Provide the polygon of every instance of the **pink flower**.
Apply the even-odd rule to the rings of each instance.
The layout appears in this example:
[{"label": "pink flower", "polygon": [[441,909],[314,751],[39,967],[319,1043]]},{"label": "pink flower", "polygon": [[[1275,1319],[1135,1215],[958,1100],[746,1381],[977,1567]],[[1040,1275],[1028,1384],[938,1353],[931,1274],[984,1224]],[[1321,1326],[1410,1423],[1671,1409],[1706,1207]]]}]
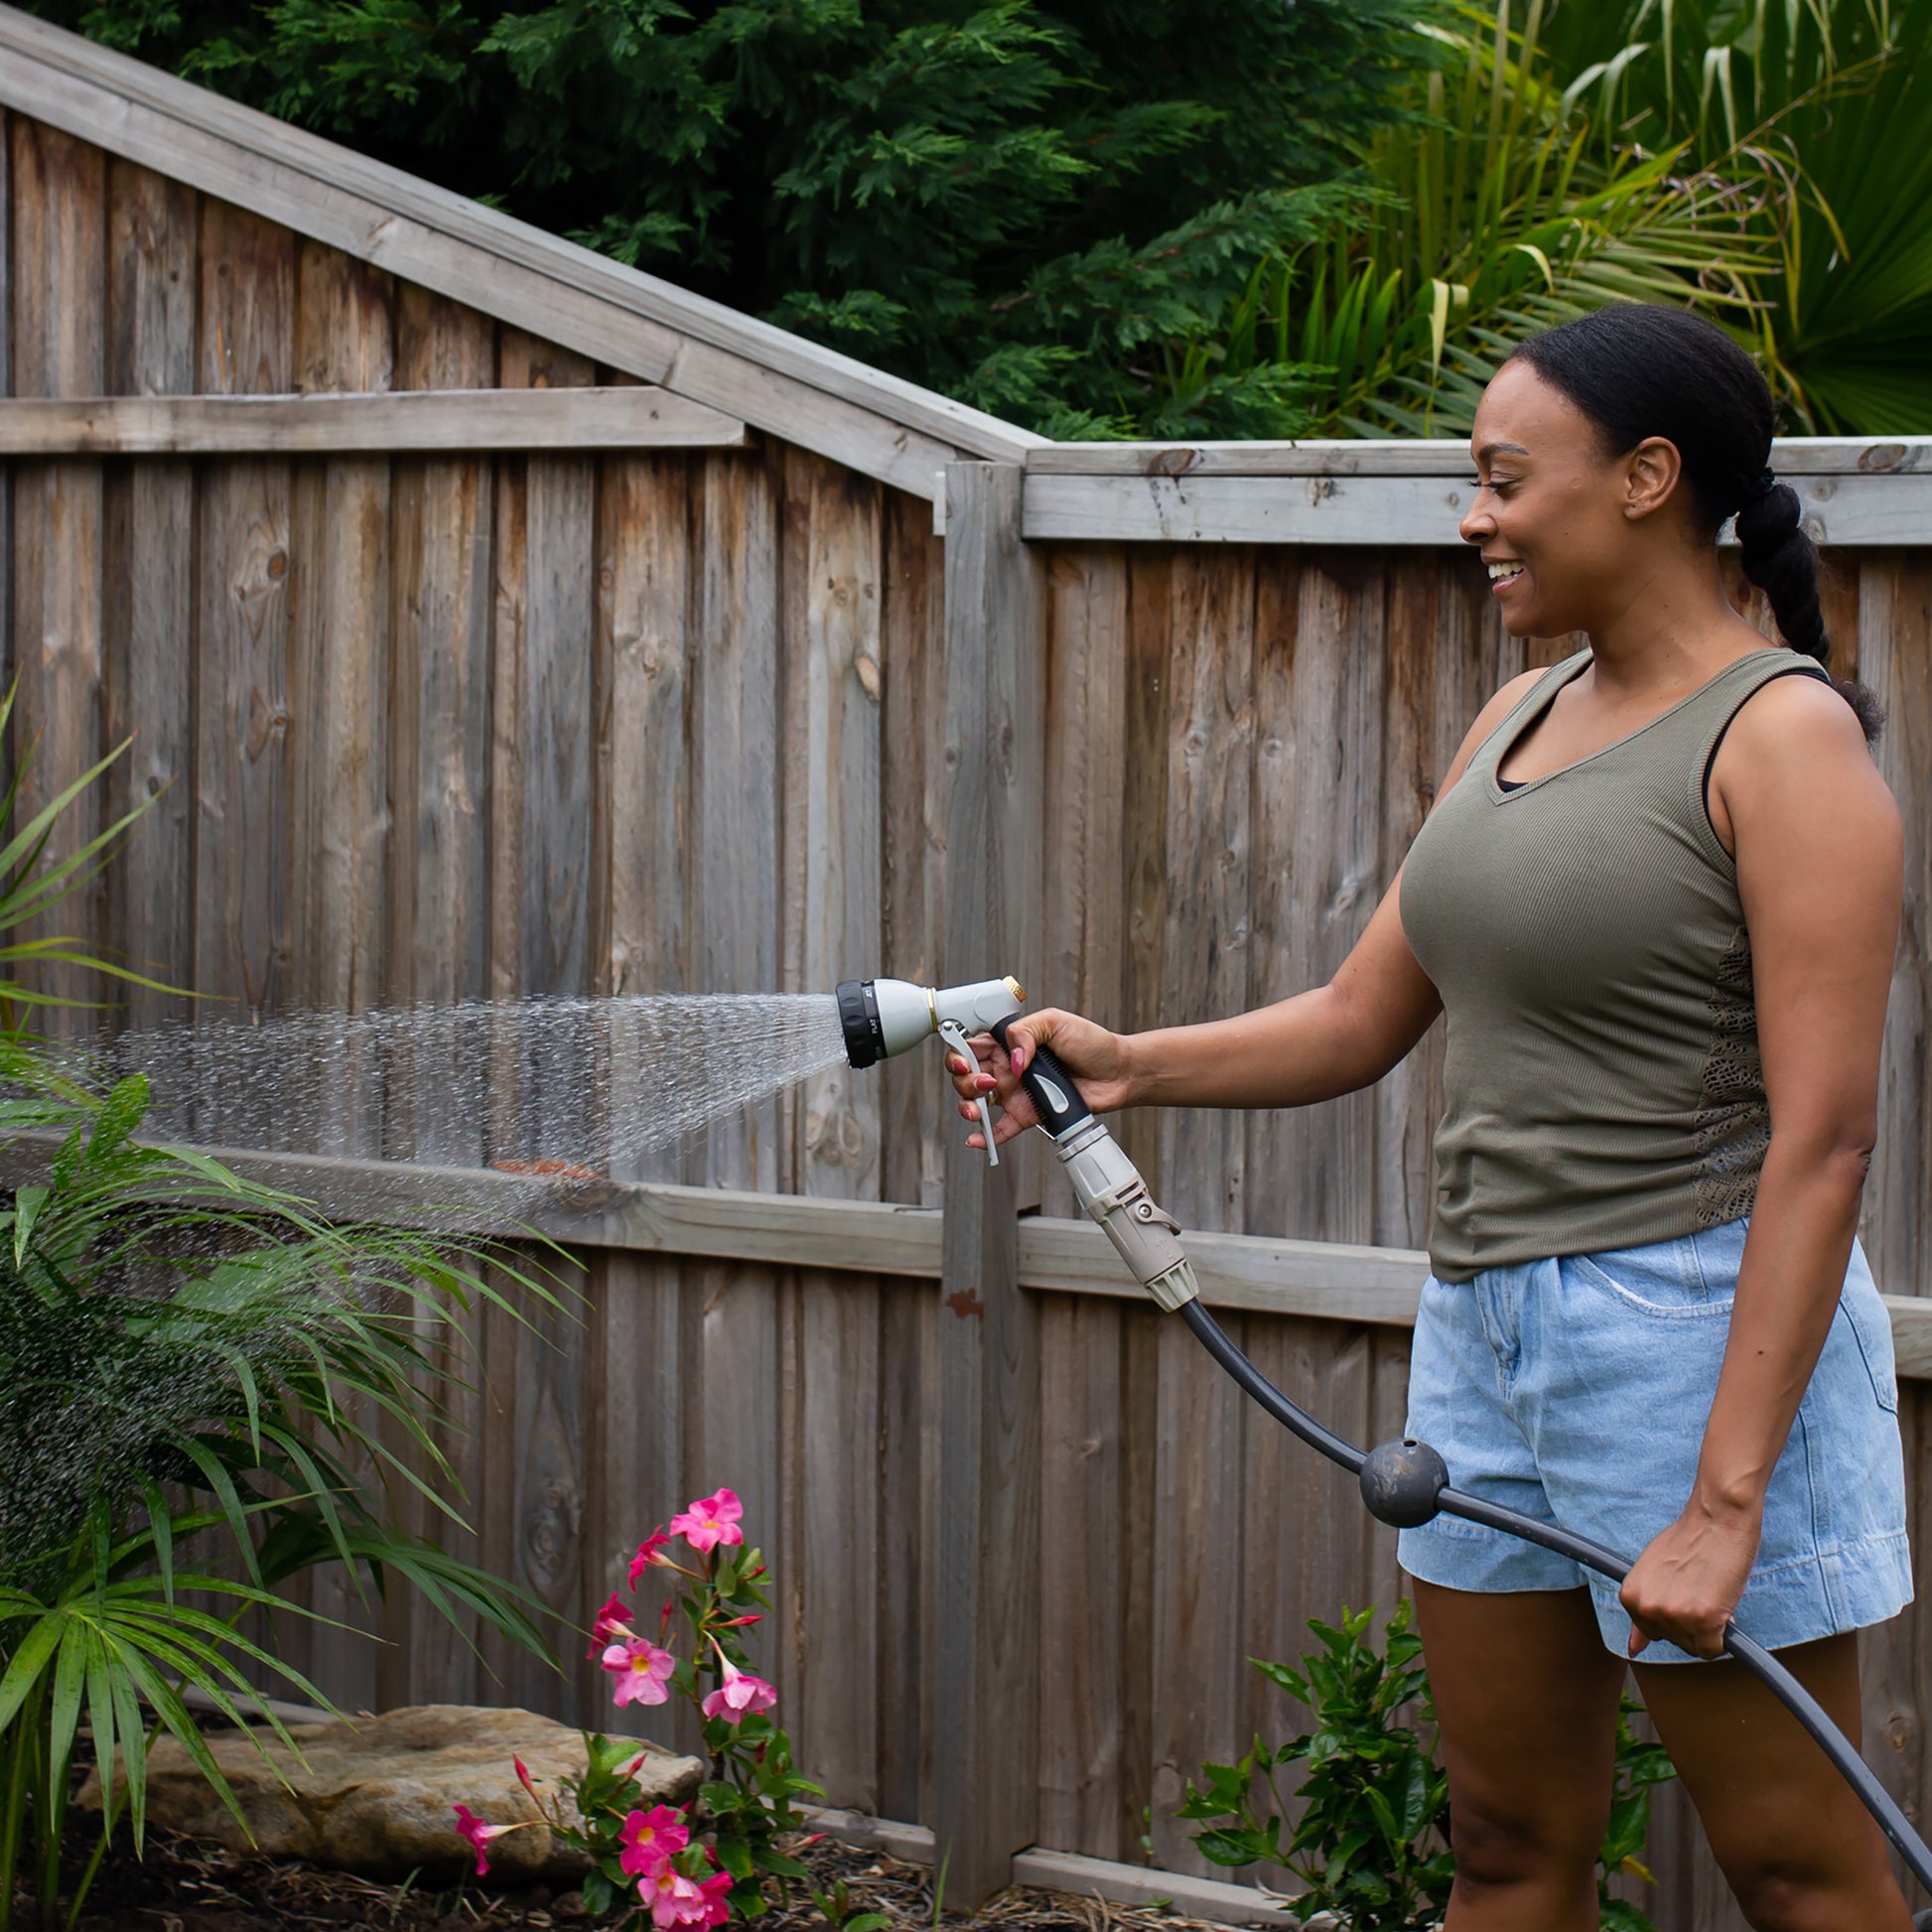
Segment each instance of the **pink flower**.
[{"label": "pink flower", "polygon": [[721,1718],[736,1724],[745,1716],[769,1711],[776,1703],[776,1694],[773,1685],[750,1673],[743,1672],[722,1656],[720,1660],[724,1675],[723,1683],[703,1700],[701,1708],[705,1718]]},{"label": "pink flower", "polygon": [[620,1860],[622,1870],[633,1876],[646,1876],[658,1865],[686,1848],[690,1833],[681,1812],[662,1803],[648,1812],[633,1810],[627,1816],[621,1831],[622,1847]]},{"label": "pink flower", "polygon": [[533,1801],[541,1808],[541,1802],[526,1766],[521,1759],[513,1755],[512,1761],[516,1777]]},{"label": "pink flower", "polygon": [[639,1885],[640,1898],[649,1908],[654,1925],[662,1932],[670,1932],[671,1927],[708,1926],[715,1922],[711,1916],[712,1902],[701,1885],[677,1870],[667,1857],[642,1876]]},{"label": "pink flower", "polygon": [[488,1869],[485,1848],[496,1837],[517,1827],[487,1824],[459,1802],[454,1808],[458,1819],[457,1828],[459,1835],[469,1843],[477,1856],[476,1873],[480,1876],[486,1874]]},{"label": "pink flower", "polygon": [[672,1536],[660,1527],[652,1531],[639,1546],[628,1567],[628,1587],[634,1591],[645,1567],[677,1567],[659,1554],[672,1540]]},{"label": "pink flower", "polygon": [[721,1488],[715,1495],[693,1502],[688,1509],[672,1518],[668,1528],[672,1534],[682,1534],[695,1552],[708,1553],[720,1545],[739,1545],[745,1541],[739,1523],[744,1509],[740,1499],[730,1488]]},{"label": "pink flower", "polygon": [[634,1635],[628,1621],[630,1612],[625,1604],[614,1593],[597,1615],[592,1631],[592,1646],[586,1656],[594,1656],[619,1639],[628,1639]]},{"label": "pink flower", "polygon": [[645,1640],[633,1637],[607,1647],[603,1655],[601,1666],[618,1678],[614,1702],[619,1709],[631,1702],[659,1706],[669,1701],[666,1684],[676,1666],[671,1653]]},{"label": "pink flower", "polygon": [[734,1883],[730,1872],[720,1871],[698,1882],[698,1888],[705,1901],[705,1914],[699,1922],[704,1928],[724,1925],[730,1917],[729,1895]]}]

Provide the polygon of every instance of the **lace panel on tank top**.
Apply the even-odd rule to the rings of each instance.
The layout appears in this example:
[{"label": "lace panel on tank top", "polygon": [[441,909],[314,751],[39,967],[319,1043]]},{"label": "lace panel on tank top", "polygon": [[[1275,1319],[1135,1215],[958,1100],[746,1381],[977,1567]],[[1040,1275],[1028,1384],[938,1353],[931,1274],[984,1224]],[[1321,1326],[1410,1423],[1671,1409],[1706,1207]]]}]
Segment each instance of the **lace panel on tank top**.
[{"label": "lace panel on tank top", "polygon": [[1710,997],[1711,1042],[1703,1065],[1701,1102],[1695,1117],[1694,1202],[1701,1226],[1718,1226],[1748,1214],[1753,1206],[1758,1175],[1770,1139],[1770,1122],[1764,1097],[1755,1009],[1750,940],[1741,925],[1719,963]]}]

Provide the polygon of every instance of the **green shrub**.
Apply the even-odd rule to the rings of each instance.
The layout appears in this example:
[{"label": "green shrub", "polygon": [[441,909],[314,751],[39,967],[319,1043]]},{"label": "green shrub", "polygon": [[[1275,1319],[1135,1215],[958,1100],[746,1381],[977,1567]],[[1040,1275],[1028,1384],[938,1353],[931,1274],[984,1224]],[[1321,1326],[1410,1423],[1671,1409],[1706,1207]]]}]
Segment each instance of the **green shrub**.
[{"label": "green shrub", "polygon": [[[1321,1648],[1302,1656],[1300,1669],[1252,1659],[1263,1676],[1311,1710],[1315,1727],[1276,1747],[1256,1737],[1253,1749],[1235,1765],[1204,1764],[1202,1785],[1190,1782],[1178,1818],[1211,1822],[1193,1837],[1206,1858],[1226,1867],[1273,1863],[1299,1880],[1298,1912],[1331,1912],[1349,1932],[1398,1932],[1435,1923],[1448,1901],[1455,1870],[1447,1835],[1448,1781],[1436,1757],[1436,1719],[1420,1640],[1411,1630],[1412,1605],[1404,1599],[1388,1619],[1385,1651],[1378,1653],[1369,1635],[1375,1606],[1352,1614],[1344,1607],[1339,1628],[1311,1618]],[[1635,1739],[1628,1719],[1640,1708],[1626,1694],[1619,1717],[1611,1820],[1599,1857],[1600,1921],[1607,1932],[1655,1932],[1642,1911],[1610,1896],[1610,1881],[1621,1872],[1649,1877],[1639,1859],[1648,1832],[1648,1786],[1675,1775],[1662,1748]],[[1304,1767],[1307,1775],[1291,1795],[1307,1807],[1284,1843],[1289,1803],[1276,1774],[1290,1765]]]},{"label": "green shrub", "polygon": [[[0,1194],[0,1932],[11,1924],[17,1879],[26,1876],[44,1928],[58,1924],[62,1846],[76,1738],[83,1716],[108,1777],[98,1847],[70,1904],[70,1924],[122,1816],[144,1829],[146,1747],[161,1727],[176,1736],[221,1795],[234,1802],[182,1698],[192,1688],[237,1724],[250,1670],[327,1703],[308,1681],[236,1627],[244,1613],[301,1614],[274,1589],[313,1565],[342,1563],[362,1591],[409,1584],[467,1636],[478,1623],[541,1651],[519,1591],[396,1527],[400,1492],[414,1490],[455,1522],[460,1489],[441,1445],[447,1419],[430,1391],[450,1379],[441,1355],[481,1301],[549,1292],[494,1253],[439,1233],[325,1223],[297,1198],[247,1180],[200,1154],[141,1144],[148,1084],[137,1074],[96,1095],[77,1052],[56,1054],[27,1030],[37,1011],[73,1003],[46,990],[48,966],[138,978],[70,937],[45,932],[50,912],[99,875],[146,806],[63,852],[59,824],[121,753],[115,752],[17,824],[26,753],[0,802],[0,1149],[14,1191]],[[12,693],[0,700],[0,735],[11,720]]]},{"label": "green shrub", "polygon": [[[17,1873],[29,1871],[48,1926],[60,1893],[60,1848],[77,1726],[85,1714],[98,1761],[125,1769],[103,1812],[102,1850],[125,1809],[138,1841],[145,1818],[145,1751],[157,1725],[174,1734],[225,1798],[230,1794],[181,1697],[192,1687],[237,1724],[250,1667],[325,1705],[315,1686],[235,1627],[249,1608],[299,1615],[273,1590],[311,1566],[340,1561],[362,1589],[406,1582],[465,1633],[477,1621],[538,1651],[543,1645],[514,1589],[396,1527],[398,1491],[412,1489],[458,1522],[436,1401],[437,1345],[483,1298],[508,1306],[483,1271],[484,1255],[426,1232],[321,1223],[297,1199],[246,1180],[203,1156],[139,1144],[147,1083],[135,1075],[95,1102],[17,1046],[0,1049],[0,1142],[10,1173],[43,1172],[0,1208],[0,1928],[7,1926]],[[546,1293],[528,1276],[510,1276],[526,1293]]]}]

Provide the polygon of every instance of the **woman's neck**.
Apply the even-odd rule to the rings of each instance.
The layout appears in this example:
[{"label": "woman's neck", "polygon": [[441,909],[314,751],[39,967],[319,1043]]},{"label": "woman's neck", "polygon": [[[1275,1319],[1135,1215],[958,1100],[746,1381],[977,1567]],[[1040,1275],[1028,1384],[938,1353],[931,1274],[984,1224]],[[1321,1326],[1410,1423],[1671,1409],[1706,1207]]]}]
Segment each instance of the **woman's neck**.
[{"label": "woman's neck", "polygon": [[1590,675],[1598,691],[1609,703],[1645,704],[1661,693],[1693,690],[1745,652],[1765,641],[1727,602],[1715,550],[1692,558],[1674,557],[1648,573],[1639,573],[1602,623],[1588,631],[1593,660]]}]

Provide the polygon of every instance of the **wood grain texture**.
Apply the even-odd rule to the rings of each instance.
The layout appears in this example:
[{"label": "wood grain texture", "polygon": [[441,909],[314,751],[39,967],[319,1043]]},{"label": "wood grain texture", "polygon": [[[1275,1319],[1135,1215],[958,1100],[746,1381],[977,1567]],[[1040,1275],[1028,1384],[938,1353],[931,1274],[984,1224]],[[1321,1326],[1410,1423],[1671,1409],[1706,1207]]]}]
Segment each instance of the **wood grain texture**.
[{"label": "wood grain texture", "polygon": [[[800,988],[818,990],[883,971],[882,858],[879,819],[882,700],[880,506],[877,487],[813,459],[793,458],[786,475],[795,538],[785,562],[803,630],[786,637],[786,732],[808,755],[786,762],[784,804],[787,932]],[[880,1090],[876,1077],[840,1066],[805,1083],[798,1182],[804,1191],[876,1198],[881,1192]]]},{"label": "wood grain texture", "polygon": [[[290,962],[288,916],[290,661],[291,479],[288,464],[259,458],[219,462],[199,483],[196,508],[200,567],[196,611],[199,693],[196,715],[195,986],[229,1003],[229,1018],[260,1016],[286,1001]],[[205,200],[200,210],[198,384],[209,393],[277,392],[292,387],[296,318],[294,237],[240,208]]]},{"label": "wood grain texture", "polygon": [[[609,686],[598,695],[598,795],[600,931],[595,942],[600,991],[621,996],[676,992],[692,987],[688,925],[691,892],[686,855],[691,834],[689,724],[694,651],[690,477],[681,459],[614,458],[602,466],[597,533],[600,642],[596,663]],[[617,1178],[681,1177],[681,1151],[675,1145],[643,1156],[623,1152],[606,1167]],[[651,1074],[647,1065],[614,1063],[609,1072],[614,1093],[643,1093]]]},{"label": "wood grain texture", "polygon": [[[1173,1817],[1201,1761],[1235,1762],[1248,1742],[1237,1729],[1244,1659],[1238,1647],[1243,1526],[1231,1521],[1225,1498],[1242,1490],[1243,1400],[1183,1326],[1165,1322],[1160,1330],[1157,1405],[1161,1428],[1155,1477],[1155,1546],[1160,1553],[1152,1580],[1151,1834],[1158,1863],[1205,1875],[1214,1869],[1191,1843],[1190,1828]],[[1231,1335],[1239,1346],[1246,1338],[1244,1325],[1236,1320]]]},{"label": "wood grain texture", "polygon": [[[109,931],[127,966],[146,977],[182,987],[191,970],[193,887],[192,777],[193,474],[187,462],[165,461],[130,467],[106,479],[106,550],[116,565],[105,573],[103,722],[108,745],[133,737],[133,746],[109,775],[105,805],[111,821],[146,803],[124,859],[107,876]],[[191,391],[196,378],[197,202],[192,190],[150,171],[116,161],[108,175],[106,387],[125,395]],[[139,1028],[186,1016],[186,1000],[132,985],[116,991],[128,1025]]]},{"label": "wood grain texture", "polygon": [[[750,440],[745,423],[650,386],[606,386],[573,390],[501,390],[407,393],[324,393],[285,396],[207,396],[161,392],[60,400],[0,400],[0,455],[335,455],[387,452],[736,447]],[[328,263],[331,277],[385,285],[390,278],[339,251],[309,242],[304,262]],[[334,333],[324,321],[321,336],[333,341]],[[315,372],[305,367],[300,378],[307,384]]]},{"label": "wood grain texture", "polygon": [[[1203,558],[1184,554],[1173,559],[1167,684],[1170,708],[1166,929],[1163,947],[1164,1022],[1186,1024],[1224,1018],[1250,1005],[1252,791],[1254,705],[1255,592],[1252,556]],[[1238,1229],[1244,1209],[1246,1120],[1231,1111],[1166,1110],[1162,1118],[1162,1201],[1190,1228]]]},{"label": "wood grain texture", "polygon": [[[1386,622],[1382,569],[1343,557],[1308,557],[1295,575],[1292,619],[1278,588],[1267,604],[1269,627],[1259,635],[1255,702],[1262,759],[1255,819],[1261,830],[1250,997],[1257,1005],[1324,984],[1341,964],[1372,913],[1381,890],[1381,756]],[[1256,1115],[1250,1123],[1248,1229],[1314,1239],[1366,1242],[1373,1227],[1375,1104],[1372,1092],[1359,1092],[1281,1115]]]},{"label": "wood grain texture", "polygon": [[[387,956],[391,680],[391,473],[386,459],[348,457],[302,464],[292,478],[291,784],[289,914],[292,1000],[303,1007],[357,1013],[382,1002]],[[307,389],[367,391],[388,384],[394,374],[393,287],[389,279],[339,253],[310,243],[297,252],[296,379]],[[379,1070],[345,1063],[332,1086],[324,1152],[375,1153],[381,1142]]]},{"label": "wood grain texture", "polygon": [[[401,459],[394,468],[391,494],[393,540],[390,685],[387,1000],[399,1004],[483,999],[488,994],[491,633],[494,466],[475,458]],[[402,283],[397,289],[395,381],[403,386],[483,386],[495,378],[495,331],[487,320]],[[405,1080],[391,1098],[389,1129],[396,1152],[480,1167],[484,1157],[485,1127],[461,1101],[457,1067],[429,1063],[419,1045]]]},{"label": "wood grain texture", "polygon": [[[683,856],[693,875],[694,984],[715,992],[754,993],[777,987],[781,982],[780,744],[779,479],[775,464],[764,458],[706,457],[696,484],[702,533],[696,561],[692,730],[694,835]],[[790,1173],[788,1125],[797,1104],[788,1093],[748,1105],[736,1120],[713,1122],[704,1140],[704,1177],[732,1187],[775,1189]]]},{"label": "wood grain texture", "polygon": [[[945,780],[942,736],[944,546],[931,534],[927,503],[891,490],[884,501],[881,647],[880,830],[882,874],[882,944],[875,971],[923,985],[936,984],[943,931],[945,835],[942,803]],[[954,1132],[953,1100],[936,1054],[921,1052],[889,1060],[866,1076],[879,1082],[885,1197],[934,1207],[942,1197],[944,1138]]]},{"label": "wood grain texture", "polygon": [[1887,724],[1876,748],[1877,762],[1900,804],[1904,830],[1904,897],[1901,930],[1887,1009],[1878,1102],[1881,1130],[1864,1195],[1861,1234],[1880,1289],[1908,1295],[1926,1292],[1926,1258],[1932,1255],[1932,837],[1928,837],[1927,785],[1932,768],[1932,573],[1922,553],[1903,552],[1866,560],[1861,573],[1858,645],[1862,674],[1888,710]]},{"label": "wood grain texture", "polygon": [[[794,452],[785,463],[782,632],[785,737],[806,754],[781,765],[785,941],[792,984],[813,990],[879,971],[884,942],[879,817],[883,689],[881,505],[876,485]],[[809,1267],[800,1273],[788,1308],[799,1395],[784,1516],[790,1526],[786,1676],[798,1689],[798,1746],[832,1789],[851,1790],[866,1807],[877,1803],[878,1693],[874,1682],[837,1684],[809,1667],[811,1657],[848,1640],[876,1648],[878,1482],[857,1479],[850,1455],[834,1445],[838,1427],[878,1439],[880,1291],[835,1283]],[[882,1188],[881,1090],[876,1076],[840,1066],[803,1083],[795,1184],[806,1194],[877,1200]]]},{"label": "wood grain texture", "polygon": [[[1017,1289],[1012,1163],[994,1171],[954,1139],[948,1157],[939,1354],[940,1504],[933,1825],[961,1903],[972,1907],[1004,1883],[1014,1852],[1036,1840],[1036,1694],[1038,1601],[1038,1370],[1035,1311]],[[1044,640],[1044,587],[1038,561],[1020,542],[1020,476],[997,466],[957,465],[948,470],[947,520],[945,746],[950,769],[944,973],[965,978],[967,959],[999,958],[1024,979],[1036,966],[1040,941],[1035,916],[1043,878],[1039,839],[1044,763],[1035,680]]]},{"label": "wood grain texture", "polygon": [[[1350,439],[1296,441],[1055,443],[1027,452],[1029,476],[1043,475],[1175,479],[1207,475],[1249,478],[1328,476],[1466,478],[1470,468],[1467,440],[1460,438]],[[1772,463],[1783,476],[1888,475],[1932,471],[1932,441],[1922,438],[1818,437],[1776,439],[1772,452]]]},{"label": "wood grain texture", "polygon": [[[1149,1667],[1150,1617],[1090,1616],[1096,1601],[1145,1606],[1145,1544],[1134,1537],[1134,1512],[1151,1508],[1150,1484],[1137,1493],[1130,1480],[1130,1446],[1141,1440],[1130,1407],[1141,1391],[1127,1379],[1124,1334],[1133,1316],[1117,1303],[1048,1296],[1040,1311],[1040,1673],[1063,1692],[1041,1701],[1039,1746],[1041,1840],[1126,1858],[1138,1849],[1123,1819],[1149,1772],[1141,1732],[1151,1716],[1145,1673],[1130,1670],[1130,1659]],[[1119,1023],[1127,999],[1122,845],[1130,804],[1126,778],[1129,696],[1128,567],[1122,551],[1092,547],[1055,555],[1048,569],[1044,900],[1054,911],[1044,930],[1043,1001]],[[1058,1163],[1048,1163],[1044,1196],[1046,1214],[1062,1218],[1074,1209]],[[1023,1242],[1045,1222],[1023,1227]]]},{"label": "wood grain texture", "polygon": [[[1285,475],[1260,478],[1236,475],[1063,475],[1029,471],[1026,495],[1025,535],[1034,542],[1102,541],[1173,544],[1303,544],[1338,547],[1456,546],[1473,491],[1467,475]],[[1789,478],[1815,541],[1843,549],[1907,543],[1932,513],[1932,476],[1913,473]]]},{"label": "wood grain texture", "polygon": [[[594,532],[595,469],[588,458],[533,456],[506,459],[499,472],[492,661],[491,987],[494,995],[588,996],[594,984],[592,939],[595,893],[596,693],[606,685],[599,667]],[[533,1041],[520,1062],[500,1067],[491,1142],[498,1155],[526,1156],[537,1105],[590,1153],[600,1145],[593,1086],[546,1058]],[[588,360],[512,331],[499,342],[498,380],[505,386],[589,386],[594,372]]]},{"label": "wood grain texture", "polygon": [[[98,462],[55,461],[19,465],[13,480],[11,637],[16,690],[13,755],[20,777],[16,824],[25,824],[102,757],[103,484]],[[13,388],[18,395],[60,396],[100,390],[106,347],[106,159],[98,149],[16,115],[9,125],[12,217],[10,295]],[[101,790],[95,786],[71,802],[52,828],[43,858],[42,871],[78,852],[103,827]],[[23,937],[46,938],[82,926],[101,931],[106,891],[95,881],[26,927]],[[66,1001],[98,999],[97,975],[76,966],[53,965],[32,970],[40,989]],[[76,1016],[56,1010],[50,1022],[56,1032],[72,1030]]]}]

